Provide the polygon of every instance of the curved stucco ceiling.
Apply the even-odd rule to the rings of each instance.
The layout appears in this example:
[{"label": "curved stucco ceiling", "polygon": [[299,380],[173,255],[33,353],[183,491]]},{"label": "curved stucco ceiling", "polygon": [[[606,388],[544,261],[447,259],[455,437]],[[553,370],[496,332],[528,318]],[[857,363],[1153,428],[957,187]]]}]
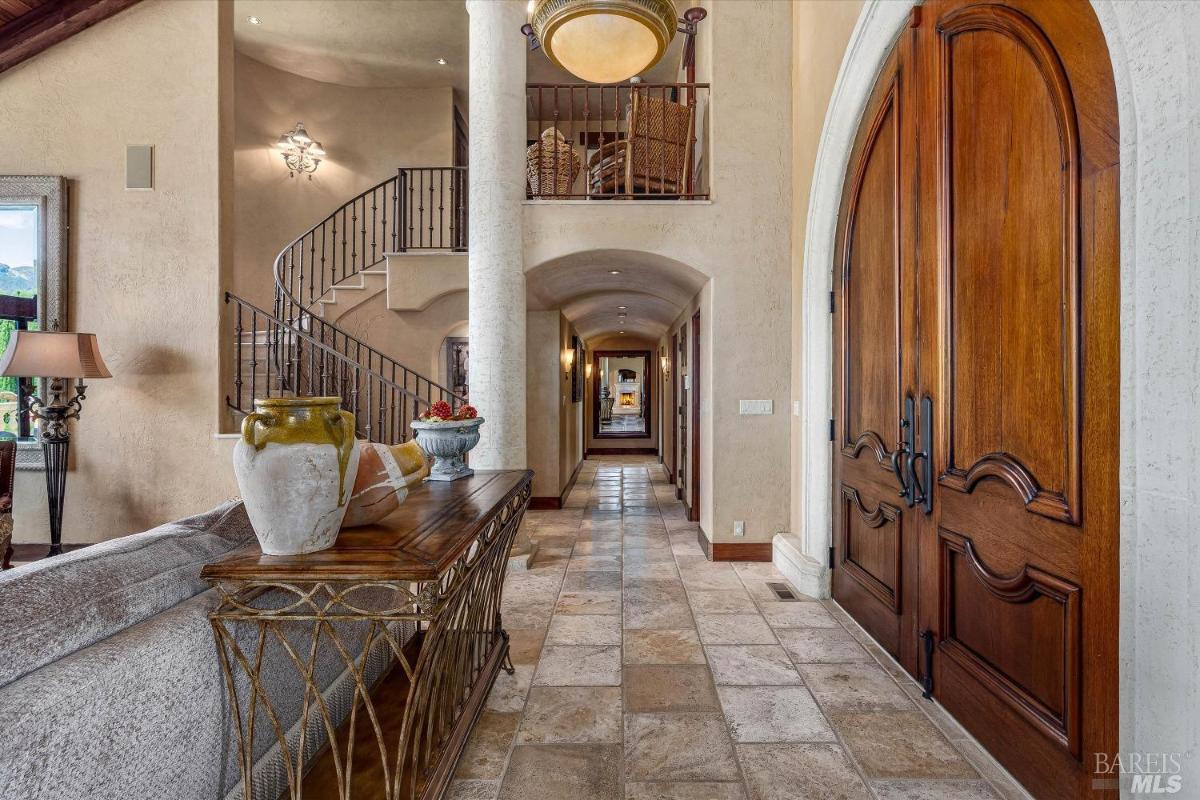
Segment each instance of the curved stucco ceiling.
[{"label": "curved stucco ceiling", "polygon": [[[314,80],[341,85],[367,87],[426,87],[451,85],[465,93],[468,81],[468,14],[463,0],[234,0],[235,46],[239,51],[270,66]],[[540,50],[527,52],[527,81],[533,83],[577,83],[578,79],[551,63]],[[676,35],[661,62],[642,74],[650,82],[674,82],[685,37]],[[512,47],[528,50],[520,31],[513,30]],[[676,0],[680,14],[690,3]],[[250,16],[259,20],[259,24],[250,23]]]},{"label": "curved stucco ceiling", "polygon": [[530,269],[526,274],[530,309],[561,309],[585,340],[620,332],[652,339],[659,338],[685,309],[707,280],[705,275],[681,262],[651,253],[622,250],[592,250],[557,258]]},{"label": "curved stucco ceiling", "polygon": [[[464,2],[449,0],[235,0],[235,43],[238,50],[263,63],[314,80],[348,86],[453,86],[465,90],[467,82],[468,17]],[[517,31],[513,46],[524,46]],[[256,26],[247,20],[252,15],[260,21]],[[445,65],[437,64],[439,58],[447,60]]]}]

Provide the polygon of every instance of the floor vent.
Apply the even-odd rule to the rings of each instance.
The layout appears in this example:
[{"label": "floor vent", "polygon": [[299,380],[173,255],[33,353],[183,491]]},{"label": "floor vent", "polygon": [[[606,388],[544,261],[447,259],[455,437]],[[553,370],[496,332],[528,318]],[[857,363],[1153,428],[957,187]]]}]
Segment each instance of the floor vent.
[{"label": "floor vent", "polygon": [[767,585],[780,601],[798,601],[799,598],[786,583],[778,582],[767,582]]}]

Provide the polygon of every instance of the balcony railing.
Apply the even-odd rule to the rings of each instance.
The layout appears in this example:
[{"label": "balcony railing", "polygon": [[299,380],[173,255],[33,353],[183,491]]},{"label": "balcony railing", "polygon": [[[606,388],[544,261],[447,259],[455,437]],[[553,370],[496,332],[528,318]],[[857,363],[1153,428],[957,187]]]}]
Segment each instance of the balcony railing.
[{"label": "balcony railing", "polygon": [[709,98],[709,83],[641,83],[637,84],[528,84],[527,89],[528,147],[526,153],[528,198],[537,199],[637,200],[654,199],[696,200],[709,198],[706,151]]},{"label": "balcony railing", "polygon": [[410,167],[398,169],[397,214],[400,221],[398,233],[398,251],[405,251],[415,249],[443,249],[465,251],[467,247],[467,205],[468,191],[466,167]]}]

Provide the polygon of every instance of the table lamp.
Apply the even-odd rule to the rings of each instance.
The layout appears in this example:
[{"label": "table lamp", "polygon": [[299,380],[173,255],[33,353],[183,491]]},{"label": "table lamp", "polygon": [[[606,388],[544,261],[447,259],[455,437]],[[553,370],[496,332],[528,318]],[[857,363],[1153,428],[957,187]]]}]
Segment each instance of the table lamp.
[{"label": "table lamp", "polygon": [[[39,429],[45,460],[51,538],[50,557],[62,553],[61,532],[69,444],[68,419],[79,418],[87,387],[83,379],[112,377],[99,352],[95,334],[14,330],[0,362],[0,376],[25,378],[48,377],[42,388],[47,400],[32,394],[28,399],[28,409],[32,417],[40,422]],[[75,396],[67,400],[65,379],[76,378]]]}]

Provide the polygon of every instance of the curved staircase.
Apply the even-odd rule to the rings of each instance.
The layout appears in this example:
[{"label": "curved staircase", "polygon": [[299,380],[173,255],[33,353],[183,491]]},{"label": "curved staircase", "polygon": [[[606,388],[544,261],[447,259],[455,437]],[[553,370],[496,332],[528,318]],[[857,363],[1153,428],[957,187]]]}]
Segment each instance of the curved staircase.
[{"label": "curved staircase", "polygon": [[334,322],[345,310],[388,288],[387,256],[416,251],[464,253],[466,249],[467,191],[466,168],[455,167],[399,168],[397,174],[351,199],[282,249],[274,263],[275,295],[271,312],[227,292],[234,350],[232,392],[225,397],[228,407],[238,417],[252,411],[254,398],[326,395],[340,395],[343,407],[355,414],[359,437],[395,445],[408,439],[409,422],[434,402],[444,400],[457,407],[467,400],[339,328]]}]

